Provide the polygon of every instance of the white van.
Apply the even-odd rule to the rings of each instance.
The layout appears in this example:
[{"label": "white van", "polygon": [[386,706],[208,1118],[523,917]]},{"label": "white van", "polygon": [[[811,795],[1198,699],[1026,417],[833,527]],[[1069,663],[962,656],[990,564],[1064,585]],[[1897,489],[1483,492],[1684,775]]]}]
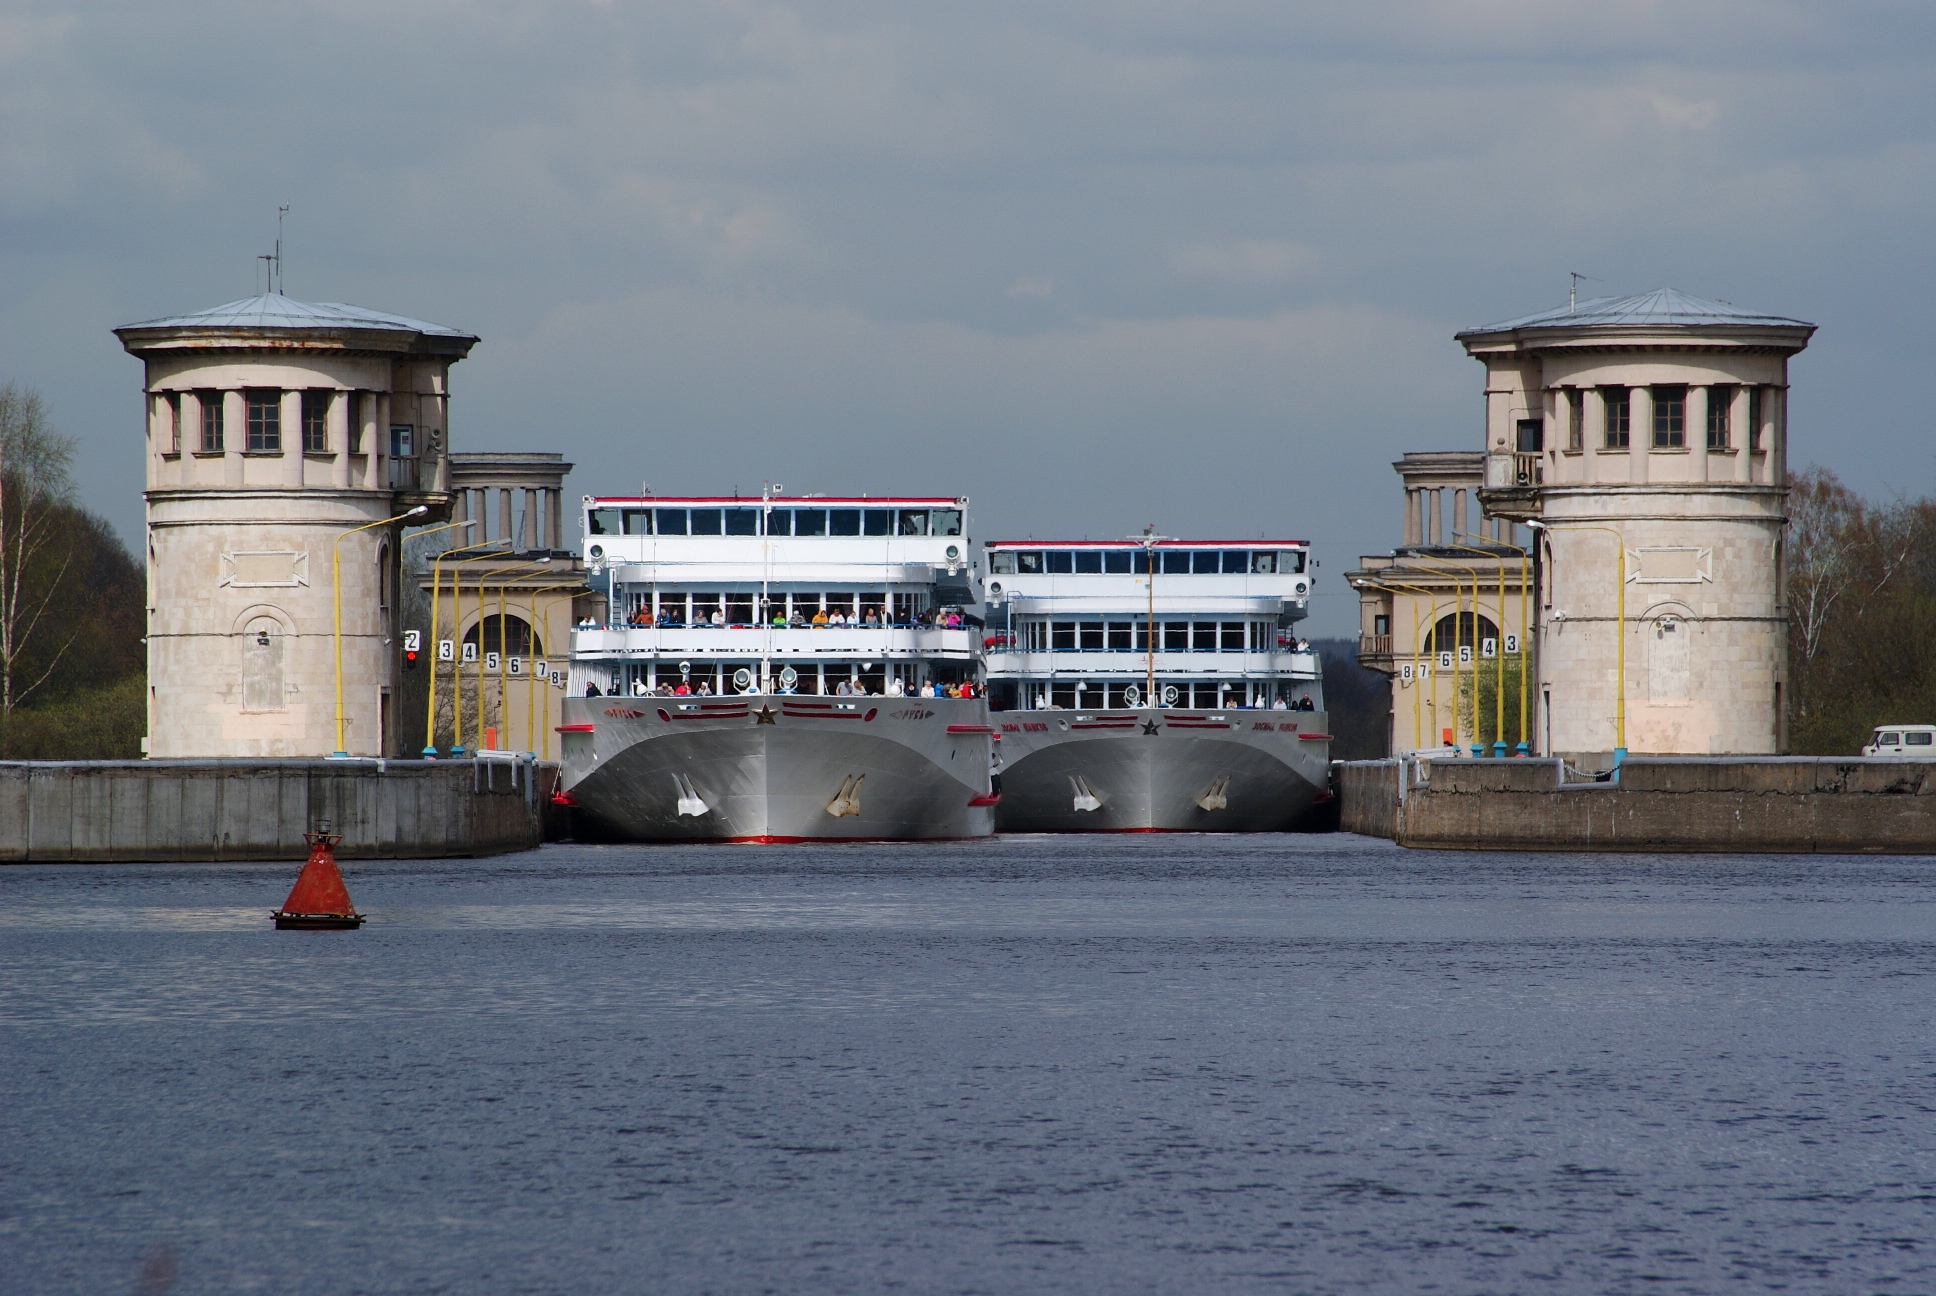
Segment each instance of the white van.
[{"label": "white van", "polygon": [[1931,760],[1936,762],[1936,725],[1883,725],[1876,728],[1871,742],[1862,749],[1861,755]]}]

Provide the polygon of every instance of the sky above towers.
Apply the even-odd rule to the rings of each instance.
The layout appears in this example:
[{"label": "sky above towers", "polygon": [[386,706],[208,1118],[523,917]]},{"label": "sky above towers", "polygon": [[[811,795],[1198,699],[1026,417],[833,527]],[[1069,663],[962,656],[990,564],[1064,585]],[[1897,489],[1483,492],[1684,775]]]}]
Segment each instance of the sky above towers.
[{"label": "sky above towers", "polygon": [[1564,303],[1570,270],[1590,296],[1672,287],[1822,326],[1791,370],[1793,461],[1825,463],[1872,495],[1929,489],[1930,231],[1936,211],[1936,10],[1913,4],[1586,3],[813,5],[447,2],[38,4],[21,0],[0,12],[0,376],[40,388],[62,427],[81,436],[85,501],[133,541],[140,535],[140,369],[107,330],[251,295],[286,202],[286,291],[457,325],[484,340],[454,374],[457,449],[561,449],[578,463],[571,491],[658,490],[967,493],[978,538],[1125,535],[1150,522],[1177,536],[1311,538],[1324,562],[1312,630],[1350,633],[1356,607],[1340,576],[1358,554],[1394,545],[1401,515],[1393,461],[1405,450],[1479,448],[1482,374],[1452,332]]}]

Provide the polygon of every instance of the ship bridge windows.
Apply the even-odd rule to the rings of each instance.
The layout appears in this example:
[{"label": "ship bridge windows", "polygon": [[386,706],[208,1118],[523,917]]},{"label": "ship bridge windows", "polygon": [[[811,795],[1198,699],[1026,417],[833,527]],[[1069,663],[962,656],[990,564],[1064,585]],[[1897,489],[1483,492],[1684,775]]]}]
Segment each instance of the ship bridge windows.
[{"label": "ship bridge windows", "polygon": [[1100,553],[1104,571],[1109,574],[1129,574],[1132,569],[1132,558],[1139,559],[1144,556],[1139,552],[1127,550],[1107,550]]},{"label": "ship bridge windows", "polygon": [[837,509],[829,509],[829,535],[834,536],[854,536],[862,534],[862,511],[858,509]]},{"label": "ship bridge windows", "polygon": [[702,535],[724,535],[722,517],[723,510],[716,508],[696,508],[690,510],[690,534],[697,536]]},{"label": "ship bridge windows", "polygon": [[1050,550],[1045,553],[1045,570],[1051,574],[1074,574],[1074,552],[1069,550]]},{"label": "ship bridge windows", "polygon": [[621,511],[615,508],[589,509],[586,521],[586,530],[588,535],[616,535],[621,533]]},{"label": "ship bridge windows", "polygon": [[1102,552],[1097,550],[1078,550],[1073,553],[1075,574],[1102,574]]},{"label": "ship bridge windows", "polygon": [[724,522],[725,534],[737,536],[754,536],[759,534],[760,509],[751,507],[738,507],[724,509]]},{"label": "ship bridge windows", "polygon": [[656,534],[663,536],[688,534],[688,511],[684,509],[659,508],[654,510],[654,522]]}]

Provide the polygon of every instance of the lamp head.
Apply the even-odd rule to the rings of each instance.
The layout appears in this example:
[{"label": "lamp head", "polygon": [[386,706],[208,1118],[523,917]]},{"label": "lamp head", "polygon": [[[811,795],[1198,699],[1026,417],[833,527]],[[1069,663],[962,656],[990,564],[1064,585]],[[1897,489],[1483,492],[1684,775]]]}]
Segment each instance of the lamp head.
[{"label": "lamp head", "polygon": [[405,517],[417,516],[428,512],[428,506],[420,504],[407,511]]}]

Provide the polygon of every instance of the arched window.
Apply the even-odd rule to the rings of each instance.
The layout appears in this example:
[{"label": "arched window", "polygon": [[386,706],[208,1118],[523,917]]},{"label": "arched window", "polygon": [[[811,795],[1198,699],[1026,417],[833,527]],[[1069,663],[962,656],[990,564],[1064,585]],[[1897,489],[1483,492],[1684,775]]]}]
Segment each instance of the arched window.
[{"label": "arched window", "polygon": [[479,652],[503,652],[510,655],[525,657],[542,657],[544,653],[542,641],[534,636],[530,624],[520,617],[506,614],[500,627],[498,614],[490,614],[466,631],[463,643],[480,645]]},{"label": "arched window", "polygon": [[1497,627],[1488,619],[1471,612],[1444,615],[1437,623],[1429,638],[1428,651],[1435,653],[1454,650],[1459,645],[1479,650],[1481,640],[1488,638],[1498,639]]}]

